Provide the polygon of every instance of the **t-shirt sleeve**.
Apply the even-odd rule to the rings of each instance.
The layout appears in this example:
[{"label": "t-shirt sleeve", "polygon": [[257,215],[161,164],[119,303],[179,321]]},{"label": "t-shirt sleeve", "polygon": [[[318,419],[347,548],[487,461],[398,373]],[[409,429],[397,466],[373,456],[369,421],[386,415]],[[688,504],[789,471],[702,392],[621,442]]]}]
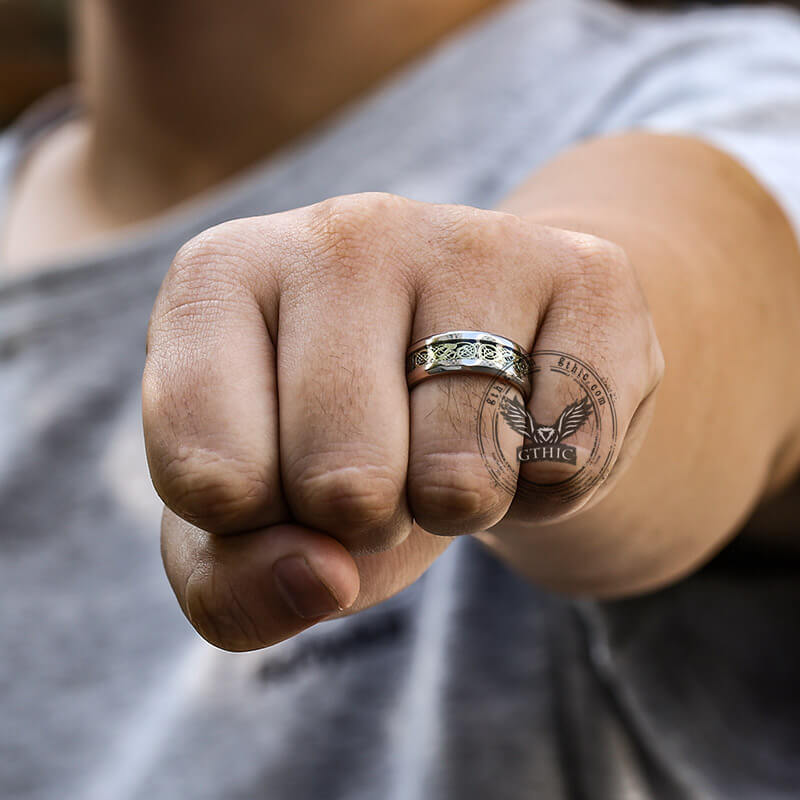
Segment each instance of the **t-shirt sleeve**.
[{"label": "t-shirt sleeve", "polygon": [[[708,25],[712,10],[694,12],[672,22],[673,33],[685,26],[671,43],[669,31],[650,30],[653,46],[639,87],[638,100],[630,109],[630,127],[667,133],[697,136],[738,159],[769,192],[784,210],[800,241],[800,13],[789,9],[740,8],[717,14],[718,26]],[[698,31],[693,37],[691,27]]]}]

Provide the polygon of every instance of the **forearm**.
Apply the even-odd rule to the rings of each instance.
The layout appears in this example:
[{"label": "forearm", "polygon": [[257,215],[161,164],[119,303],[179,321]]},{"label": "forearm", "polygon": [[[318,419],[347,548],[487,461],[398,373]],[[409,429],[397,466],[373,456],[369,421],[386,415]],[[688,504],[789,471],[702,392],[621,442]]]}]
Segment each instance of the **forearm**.
[{"label": "forearm", "polygon": [[797,442],[800,429],[800,365],[795,355],[800,341],[800,255],[791,229],[774,202],[741,166],[713,148],[689,139],[633,134],[585,144],[544,167],[501,206],[505,209],[546,224],[595,234],[621,245],[631,259],[648,300],[666,362],[665,376],[657,391],[654,415],[642,448],[602,498],[571,520],[535,528],[506,524],[479,538],[533,579],[564,590],[602,594],[623,594],[659,585],[691,569],[728,539],[764,494],[787,480],[800,464]]}]

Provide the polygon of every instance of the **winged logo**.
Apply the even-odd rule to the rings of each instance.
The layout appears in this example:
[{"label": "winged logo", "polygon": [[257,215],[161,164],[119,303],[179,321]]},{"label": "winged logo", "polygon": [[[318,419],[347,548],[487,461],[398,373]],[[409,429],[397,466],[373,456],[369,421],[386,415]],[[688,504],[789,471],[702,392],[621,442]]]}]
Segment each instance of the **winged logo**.
[{"label": "winged logo", "polygon": [[550,426],[540,425],[535,419],[529,410],[515,397],[510,399],[507,397],[501,402],[500,413],[512,429],[534,443],[551,445],[558,444],[573,434],[587,421],[593,410],[592,404],[587,395],[572,403],[565,408],[554,425]]}]

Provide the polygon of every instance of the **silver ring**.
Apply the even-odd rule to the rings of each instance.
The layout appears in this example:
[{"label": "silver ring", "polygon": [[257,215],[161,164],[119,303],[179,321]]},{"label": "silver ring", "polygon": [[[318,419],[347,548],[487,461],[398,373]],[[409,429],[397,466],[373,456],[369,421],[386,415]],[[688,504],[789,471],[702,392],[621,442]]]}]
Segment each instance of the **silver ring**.
[{"label": "silver ring", "polygon": [[487,374],[508,382],[520,389],[527,403],[531,394],[531,364],[529,354],[517,343],[507,338],[480,331],[450,331],[418,340],[407,349],[406,367],[409,390],[425,379],[444,374],[465,373]]}]

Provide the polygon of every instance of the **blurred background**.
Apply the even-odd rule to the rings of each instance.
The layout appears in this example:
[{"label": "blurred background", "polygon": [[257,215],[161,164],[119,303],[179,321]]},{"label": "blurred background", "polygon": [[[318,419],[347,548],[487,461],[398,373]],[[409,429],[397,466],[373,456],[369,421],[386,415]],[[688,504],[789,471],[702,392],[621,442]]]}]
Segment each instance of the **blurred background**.
[{"label": "blurred background", "polygon": [[0,127],[4,126],[40,95],[52,88],[66,83],[69,79],[69,70],[66,40],[66,0],[0,0]]},{"label": "blurred background", "polygon": [[[67,7],[70,0],[0,0],[0,129],[38,97],[51,89],[67,82],[70,78],[67,41]],[[700,0],[694,4],[689,0],[618,0],[629,5],[658,8],[697,4],[704,5],[730,4],[732,0]],[[799,6],[800,0],[782,0],[782,4]],[[751,4],[757,4],[765,0],[751,0]],[[781,2],[781,0],[767,0],[767,2]]]}]

